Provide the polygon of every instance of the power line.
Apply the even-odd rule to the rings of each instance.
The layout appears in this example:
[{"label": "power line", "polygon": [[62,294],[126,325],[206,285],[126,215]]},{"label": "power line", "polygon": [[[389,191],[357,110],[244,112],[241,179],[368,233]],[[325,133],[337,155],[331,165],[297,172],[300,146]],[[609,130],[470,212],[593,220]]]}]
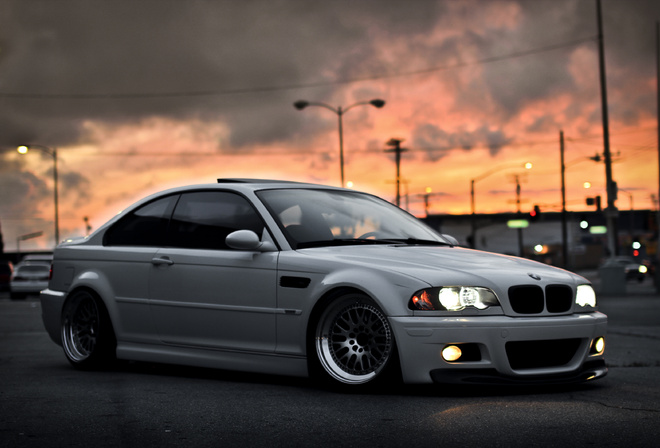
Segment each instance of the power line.
[{"label": "power line", "polygon": [[352,83],[418,75],[463,68],[471,66],[497,62],[552,51],[559,49],[578,45],[587,42],[595,41],[597,36],[588,37],[568,42],[511,53],[506,55],[489,57],[477,61],[458,62],[453,64],[403,72],[334,80],[278,86],[268,86],[219,90],[192,91],[161,93],[110,93],[76,94],[20,93],[0,92],[0,98],[15,99],[30,99],[37,100],[60,99],[82,100],[99,99],[135,99],[174,98],[220,96],[254,93],[263,93],[340,85]]}]

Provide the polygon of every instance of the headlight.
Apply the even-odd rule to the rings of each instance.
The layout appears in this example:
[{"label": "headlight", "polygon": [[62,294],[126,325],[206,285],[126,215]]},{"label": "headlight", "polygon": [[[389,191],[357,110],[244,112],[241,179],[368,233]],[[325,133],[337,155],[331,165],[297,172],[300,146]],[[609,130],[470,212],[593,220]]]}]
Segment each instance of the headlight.
[{"label": "headlight", "polygon": [[491,306],[499,306],[499,302],[497,297],[493,291],[487,288],[481,287],[452,286],[448,287],[432,288],[421,290],[414,294],[409,303],[409,308],[413,310],[459,311],[469,307],[473,307],[479,309],[485,309]]},{"label": "headlight", "polygon": [[577,288],[576,298],[575,300],[577,305],[584,307],[588,306],[592,307],[596,307],[596,295],[594,289],[589,285],[579,285]]}]

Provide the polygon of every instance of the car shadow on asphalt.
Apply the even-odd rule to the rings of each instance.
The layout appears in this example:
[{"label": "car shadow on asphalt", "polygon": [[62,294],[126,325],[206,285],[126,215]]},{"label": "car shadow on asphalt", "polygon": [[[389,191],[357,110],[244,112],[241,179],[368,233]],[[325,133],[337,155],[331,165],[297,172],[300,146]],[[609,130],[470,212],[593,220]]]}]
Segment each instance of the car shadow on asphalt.
[{"label": "car shadow on asphalt", "polygon": [[486,385],[464,384],[403,384],[399,381],[392,380],[368,387],[350,387],[334,386],[309,378],[244,372],[136,361],[118,361],[112,369],[97,373],[111,374],[146,375],[197,380],[205,380],[239,384],[249,386],[277,386],[337,394],[380,396],[397,396],[455,398],[538,395],[552,395],[601,389],[608,386],[602,381],[573,384],[549,385]]}]

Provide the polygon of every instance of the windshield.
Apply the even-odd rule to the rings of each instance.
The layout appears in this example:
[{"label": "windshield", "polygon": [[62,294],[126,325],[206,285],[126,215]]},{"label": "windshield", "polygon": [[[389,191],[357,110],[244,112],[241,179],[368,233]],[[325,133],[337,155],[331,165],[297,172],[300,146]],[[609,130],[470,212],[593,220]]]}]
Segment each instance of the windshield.
[{"label": "windshield", "polygon": [[293,248],[317,247],[322,246],[357,244],[427,244],[444,245],[449,244],[441,236],[409,214],[382,199],[367,194],[349,191],[289,189],[265,190],[257,193],[275,219]]}]

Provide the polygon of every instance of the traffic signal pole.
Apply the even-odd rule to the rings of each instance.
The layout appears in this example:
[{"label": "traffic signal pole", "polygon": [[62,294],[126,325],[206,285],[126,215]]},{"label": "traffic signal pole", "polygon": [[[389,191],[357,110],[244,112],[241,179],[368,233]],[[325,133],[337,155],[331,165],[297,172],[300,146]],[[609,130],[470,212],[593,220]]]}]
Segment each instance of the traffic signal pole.
[{"label": "traffic signal pole", "polygon": [[562,201],[561,218],[562,240],[562,260],[564,269],[569,267],[567,234],[567,222],[566,199],[565,176],[565,154],[564,135],[563,131],[560,131],[560,150],[561,172],[561,191]]}]

